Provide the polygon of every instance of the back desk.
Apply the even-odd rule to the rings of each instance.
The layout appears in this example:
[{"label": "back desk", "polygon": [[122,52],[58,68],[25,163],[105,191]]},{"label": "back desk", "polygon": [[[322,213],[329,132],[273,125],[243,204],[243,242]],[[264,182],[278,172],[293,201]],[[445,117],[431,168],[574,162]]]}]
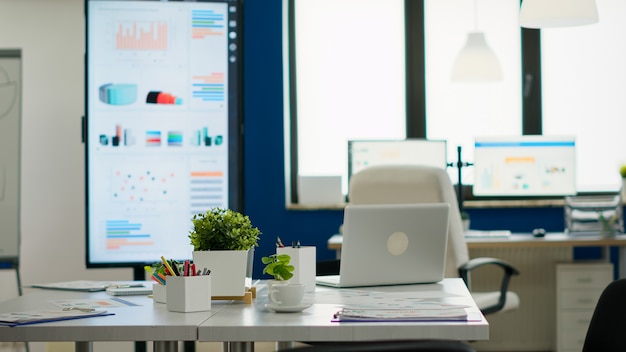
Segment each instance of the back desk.
[{"label": "back desk", "polygon": [[[507,238],[472,238],[467,241],[471,257],[491,256],[509,261],[520,270],[520,275],[511,279],[511,289],[520,296],[520,309],[504,314],[498,314],[488,317],[492,328],[490,341],[476,343],[475,347],[480,350],[496,349],[507,350],[514,348],[530,351],[556,350],[558,302],[557,289],[557,265],[563,263],[579,263],[582,271],[588,261],[608,262],[612,259],[621,278],[625,275],[624,266],[626,259],[624,252],[626,248],[626,236],[622,235],[614,237],[588,236],[569,236],[563,233],[548,233],[545,238],[535,238],[529,234],[514,234]],[[472,280],[472,287],[479,290],[493,288],[493,279],[473,275]],[[591,259],[581,260],[574,255],[574,248],[588,248],[596,247],[600,250],[588,252]],[[617,258],[611,258],[611,254],[618,254]]]},{"label": "back desk", "polygon": [[[513,234],[508,237],[480,237],[466,238],[467,245],[470,250],[475,249],[528,248],[579,247],[599,247],[603,249],[603,260],[609,260],[608,251],[610,247],[619,247],[619,261],[618,265],[620,277],[626,277],[626,235],[618,235],[613,237],[591,236],[571,236],[564,233],[548,233],[544,238],[536,238],[529,234]],[[329,249],[337,251],[336,259],[340,258],[342,239],[342,235],[334,235],[329,238],[327,245]]]}]

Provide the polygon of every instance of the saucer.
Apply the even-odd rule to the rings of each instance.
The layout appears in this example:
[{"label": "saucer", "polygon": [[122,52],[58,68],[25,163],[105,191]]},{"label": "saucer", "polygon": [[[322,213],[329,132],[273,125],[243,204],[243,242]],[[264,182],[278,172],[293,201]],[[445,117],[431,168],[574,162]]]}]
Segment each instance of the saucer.
[{"label": "saucer", "polygon": [[302,304],[294,306],[281,306],[269,303],[264,306],[269,309],[275,312],[285,313],[296,312],[300,312],[310,307],[313,304]]}]

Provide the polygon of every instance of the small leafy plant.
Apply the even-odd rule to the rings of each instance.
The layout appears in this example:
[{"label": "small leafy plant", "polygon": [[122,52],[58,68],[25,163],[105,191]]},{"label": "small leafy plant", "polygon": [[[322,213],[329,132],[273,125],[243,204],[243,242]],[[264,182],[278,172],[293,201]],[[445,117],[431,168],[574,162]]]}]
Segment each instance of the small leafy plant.
[{"label": "small leafy plant", "polygon": [[273,276],[275,280],[284,281],[288,280],[293,277],[294,266],[289,264],[291,257],[287,254],[274,254],[266,257],[262,257],[262,262],[266,265],[263,270],[263,274],[268,274]]},{"label": "small leafy plant", "polygon": [[233,210],[221,208],[213,208],[202,214],[195,214],[192,219],[193,229],[188,236],[195,251],[220,250],[248,250],[258,245],[260,230],[252,225],[249,217]]},{"label": "small leafy plant", "polygon": [[144,268],[147,272],[151,273],[160,274],[158,273],[162,274],[167,275],[165,267],[162,262],[156,262],[151,265],[145,265]]}]

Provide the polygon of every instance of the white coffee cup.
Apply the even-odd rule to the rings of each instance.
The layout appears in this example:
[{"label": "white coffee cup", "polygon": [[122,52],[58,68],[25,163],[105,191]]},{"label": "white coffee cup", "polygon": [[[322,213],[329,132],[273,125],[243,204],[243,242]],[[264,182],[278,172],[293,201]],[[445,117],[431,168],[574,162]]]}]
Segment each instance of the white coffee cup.
[{"label": "white coffee cup", "polygon": [[295,284],[274,284],[269,292],[268,296],[270,301],[275,305],[280,306],[297,306],[301,304],[305,291],[305,284]]}]

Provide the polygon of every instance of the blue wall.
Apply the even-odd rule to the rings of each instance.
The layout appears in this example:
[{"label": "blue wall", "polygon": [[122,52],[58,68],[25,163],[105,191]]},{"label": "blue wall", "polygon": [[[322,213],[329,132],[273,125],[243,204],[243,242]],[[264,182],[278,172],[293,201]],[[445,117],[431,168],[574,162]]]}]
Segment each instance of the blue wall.
[{"label": "blue wall", "polygon": [[286,243],[299,240],[304,245],[316,245],[318,259],[332,259],[335,253],[326,250],[326,240],[337,231],[342,221],[343,211],[289,211],[285,209],[285,196],[283,118],[282,27],[282,0],[246,0],[244,7],[244,116],[245,120],[244,157],[244,202],[245,212],[262,232],[260,244],[256,251],[254,267],[255,277],[261,276],[262,268],[259,257],[275,252],[275,242],[277,235]]},{"label": "blue wall", "polygon": [[[336,233],[342,221],[343,212],[339,210],[299,211],[285,209],[284,150],[282,46],[282,0],[246,0],[244,6],[244,112],[245,116],[244,161],[244,200],[245,212],[263,233],[255,255],[254,276],[261,278],[262,266],[259,258],[275,252],[275,240],[278,235],[286,243],[299,240],[304,245],[315,245],[317,249],[317,260],[334,259],[334,252],[328,250],[326,244],[327,238]],[[549,231],[562,231],[564,227],[563,208],[507,208],[503,209],[469,209],[473,228],[486,230],[495,229],[509,229],[515,232],[530,232],[533,228],[542,227]],[[595,252],[589,255],[584,252],[580,256],[593,256]]]}]

